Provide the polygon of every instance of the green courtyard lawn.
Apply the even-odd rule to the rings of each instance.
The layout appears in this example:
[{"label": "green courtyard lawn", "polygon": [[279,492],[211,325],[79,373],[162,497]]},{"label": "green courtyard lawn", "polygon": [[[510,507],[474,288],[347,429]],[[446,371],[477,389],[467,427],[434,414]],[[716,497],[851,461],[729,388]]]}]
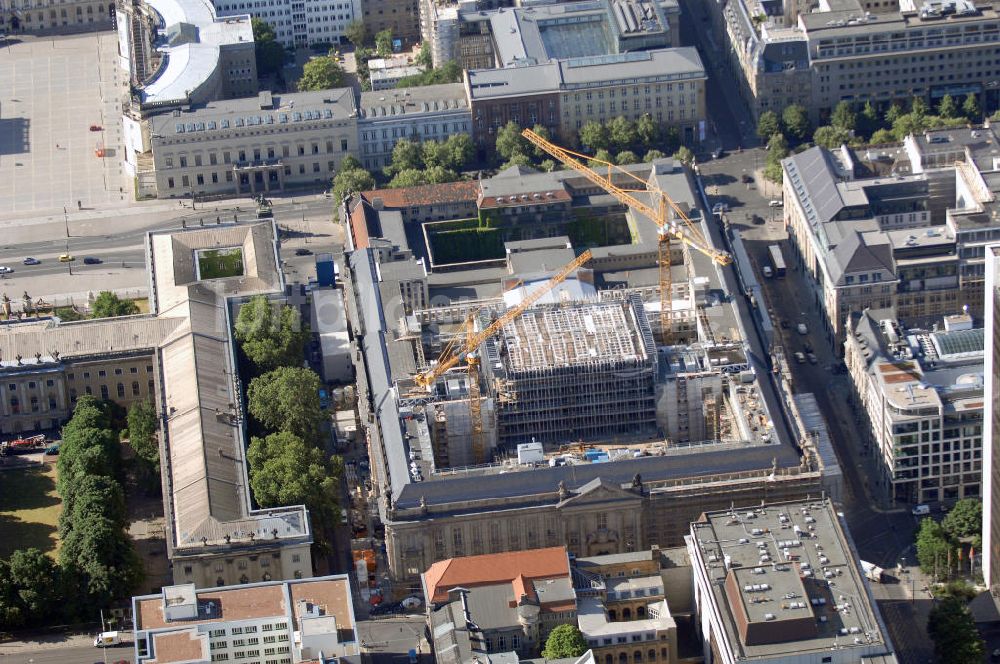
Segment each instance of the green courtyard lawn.
[{"label": "green courtyard lawn", "polygon": [[61,501],[56,491],[56,465],[48,464],[21,469],[0,471],[0,558],[7,558],[14,550],[34,547],[54,558],[58,547],[57,523],[61,508]]}]

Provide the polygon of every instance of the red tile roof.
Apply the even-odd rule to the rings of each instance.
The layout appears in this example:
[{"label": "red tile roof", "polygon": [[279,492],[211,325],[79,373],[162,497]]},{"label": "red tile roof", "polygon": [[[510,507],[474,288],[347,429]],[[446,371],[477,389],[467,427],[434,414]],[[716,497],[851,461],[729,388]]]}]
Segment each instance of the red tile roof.
[{"label": "red tile roof", "polygon": [[523,594],[533,599],[535,595],[531,581],[549,578],[568,577],[570,573],[568,556],[565,546],[540,549],[454,558],[434,563],[423,575],[429,602],[442,602],[447,600],[449,591],[457,587],[471,588],[476,586],[493,585],[508,582],[513,585],[513,597],[518,598]]},{"label": "red tile roof", "polygon": [[385,208],[395,209],[428,205],[454,203],[466,201],[473,203],[477,200],[480,190],[478,181],[461,181],[457,182],[393,189],[386,189],[367,191],[360,194],[365,200],[371,203],[377,198],[381,199]]}]

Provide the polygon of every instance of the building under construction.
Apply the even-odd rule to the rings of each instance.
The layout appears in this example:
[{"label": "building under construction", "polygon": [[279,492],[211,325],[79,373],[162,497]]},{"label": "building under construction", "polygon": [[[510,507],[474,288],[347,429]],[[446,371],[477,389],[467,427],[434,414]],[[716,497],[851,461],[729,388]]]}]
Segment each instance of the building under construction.
[{"label": "building under construction", "polygon": [[545,443],[573,440],[609,440],[619,436],[648,437],[656,434],[655,380],[657,360],[653,338],[640,298],[634,295],[624,299],[610,301],[580,302],[569,305],[546,305],[529,310],[503,328],[499,334],[486,342],[484,369],[497,403],[497,416],[500,444],[505,446],[534,440]]}]

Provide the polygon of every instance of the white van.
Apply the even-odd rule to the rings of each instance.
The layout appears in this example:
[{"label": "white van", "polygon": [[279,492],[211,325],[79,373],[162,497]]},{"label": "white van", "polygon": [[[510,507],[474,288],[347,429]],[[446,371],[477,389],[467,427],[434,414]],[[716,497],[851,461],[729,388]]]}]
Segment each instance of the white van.
[{"label": "white van", "polygon": [[94,640],[94,647],[106,647],[117,646],[121,644],[121,639],[118,631],[107,631],[99,633]]},{"label": "white van", "polygon": [[925,504],[921,504],[914,507],[911,512],[914,516],[918,516],[927,515],[930,513],[930,507]]}]

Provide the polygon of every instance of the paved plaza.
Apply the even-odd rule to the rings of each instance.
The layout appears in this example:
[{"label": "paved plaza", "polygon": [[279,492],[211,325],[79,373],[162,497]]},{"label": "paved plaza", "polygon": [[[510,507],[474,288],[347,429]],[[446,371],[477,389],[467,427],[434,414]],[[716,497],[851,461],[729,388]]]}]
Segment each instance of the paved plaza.
[{"label": "paved plaza", "polygon": [[[131,183],[126,181],[122,168],[120,101],[123,90],[117,66],[117,42],[115,32],[103,32],[51,38],[17,36],[5,42],[0,50],[0,218],[52,212],[81,207],[102,209],[125,206],[132,202]],[[96,157],[95,150],[101,143],[105,149],[105,158]],[[102,131],[90,131],[92,125],[102,127]]]}]

